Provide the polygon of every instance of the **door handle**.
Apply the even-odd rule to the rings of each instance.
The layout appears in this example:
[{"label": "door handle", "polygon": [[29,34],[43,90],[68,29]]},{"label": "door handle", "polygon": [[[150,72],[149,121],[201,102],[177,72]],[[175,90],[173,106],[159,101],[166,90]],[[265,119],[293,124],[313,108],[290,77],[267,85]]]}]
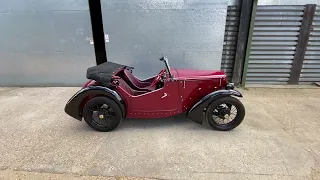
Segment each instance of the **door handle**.
[{"label": "door handle", "polygon": [[167,93],[163,93],[165,94],[160,98],[164,98],[167,97]]}]

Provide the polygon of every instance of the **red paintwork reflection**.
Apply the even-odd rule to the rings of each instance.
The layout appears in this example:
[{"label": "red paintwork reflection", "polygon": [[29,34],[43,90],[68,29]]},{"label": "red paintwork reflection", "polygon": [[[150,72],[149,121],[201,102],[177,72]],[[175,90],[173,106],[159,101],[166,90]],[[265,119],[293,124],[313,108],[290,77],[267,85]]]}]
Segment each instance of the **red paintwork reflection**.
[{"label": "red paintwork reflection", "polygon": [[209,76],[210,77],[222,75],[223,77],[225,74],[225,73],[221,71],[211,70],[203,70],[185,69],[178,69],[176,68],[171,70],[175,77],[186,78],[201,77],[205,77]]},{"label": "red paintwork reflection", "polygon": [[154,91],[139,95],[135,96],[130,94],[122,87],[121,82],[117,88],[117,92],[123,97],[126,104],[127,110],[127,118],[153,118],[168,117],[182,112],[182,110],[179,95],[178,84],[177,80],[173,82],[166,82],[164,87],[160,89]]},{"label": "red paintwork reflection", "polygon": [[207,70],[180,69],[172,69],[171,71],[174,77],[180,82],[179,85],[181,96],[183,108],[184,112],[185,111],[189,110],[193,105],[206,95],[214,91],[221,89],[225,89],[227,82],[227,77],[223,71]]},{"label": "red paintwork reflection", "polygon": [[[188,110],[197,102],[203,97],[208,94],[214,91],[225,88],[227,83],[227,79],[225,73],[221,71],[203,70],[175,69],[171,69],[172,73],[174,77],[174,80],[165,82],[165,86],[161,89],[136,96],[134,96],[123,89],[121,85],[117,88],[117,92],[123,97],[126,103],[127,109],[127,118],[156,118],[167,117],[178,114],[184,112]],[[167,97],[163,97],[166,93]]]},{"label": "red paintwork reflection", "polygon": [[82,87],[83,88],[93,85],[97,82],[93,80],[90,80],[86,82]]}]

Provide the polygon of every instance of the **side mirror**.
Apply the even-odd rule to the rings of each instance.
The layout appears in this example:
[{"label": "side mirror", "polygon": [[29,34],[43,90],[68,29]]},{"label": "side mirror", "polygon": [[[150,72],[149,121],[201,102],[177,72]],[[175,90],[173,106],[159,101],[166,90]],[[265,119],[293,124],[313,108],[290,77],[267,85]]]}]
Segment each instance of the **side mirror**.
[{"label": "side mirror", "polygon": [[168,60],[166,56],[162,55],[162,58],[161,56],[160,61],[167,61]]}]

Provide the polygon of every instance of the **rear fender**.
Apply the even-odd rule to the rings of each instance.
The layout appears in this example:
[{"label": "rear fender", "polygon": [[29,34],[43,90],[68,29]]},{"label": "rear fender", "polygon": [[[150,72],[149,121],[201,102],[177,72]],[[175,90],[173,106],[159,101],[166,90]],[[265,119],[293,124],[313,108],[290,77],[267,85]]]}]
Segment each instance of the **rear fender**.
[{"label": "rear fender", "polygon": [[67,114],[76,119],[81,120],[82,120],[82,110],[86,102],[93,97],[102,96],[106,96],[112,99],[118,104],[121,109],[123,117],[125,117],[126,113],[125,108],[126,110],[125,104],[121,96],[115,91],[106,87],[100,86],[90,86],[83,88],[73,95],[66,104],[65,109],[64,109]]},{"label": "rear fender", "polygon": [[243,97],[241,93],[239,91],[233,90],[229,89],[231,90],[221,90],[215,91],[203,97],[202,99],[192,106],[192,107],[187,113],[187,117],[193,121],[197,123],[202,124],[204,116],[204,113],[208,106],[215,100],[222,97],[228,96],[232,96]]}]

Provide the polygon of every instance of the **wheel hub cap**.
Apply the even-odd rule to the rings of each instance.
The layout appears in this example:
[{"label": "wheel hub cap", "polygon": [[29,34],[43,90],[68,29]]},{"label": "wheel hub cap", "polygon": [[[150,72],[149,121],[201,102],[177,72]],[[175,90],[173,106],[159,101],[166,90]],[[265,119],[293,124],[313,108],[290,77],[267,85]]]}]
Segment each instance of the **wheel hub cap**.
[{"label": "wheel hub cap", "polygon": [[226,117],[226,115],[230,115],[230,109],[228,108],[224,108],[220,109],[218,113],[218,117],[222,118],[220,119],[225,119]]}]

